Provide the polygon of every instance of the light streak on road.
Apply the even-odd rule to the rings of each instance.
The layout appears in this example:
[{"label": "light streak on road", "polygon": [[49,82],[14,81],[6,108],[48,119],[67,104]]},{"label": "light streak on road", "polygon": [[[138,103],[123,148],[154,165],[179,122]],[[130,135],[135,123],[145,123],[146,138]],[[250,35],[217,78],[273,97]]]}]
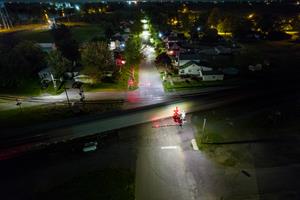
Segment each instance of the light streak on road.
[{"label": "light streak on road", "polygon": [[161,149],[164,150],[174,149],[178,149],[180,147],[176,146],[162,146]]}]

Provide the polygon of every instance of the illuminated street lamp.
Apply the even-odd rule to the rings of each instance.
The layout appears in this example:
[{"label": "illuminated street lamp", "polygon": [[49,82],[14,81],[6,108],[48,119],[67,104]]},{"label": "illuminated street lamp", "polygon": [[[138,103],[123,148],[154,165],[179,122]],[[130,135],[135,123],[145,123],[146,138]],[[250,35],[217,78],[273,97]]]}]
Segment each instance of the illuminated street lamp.
[{"label": "illuminated street lamp", "polygon": [[80,6],[76,4],[75,7],[76,10],[79,11],[80,11]]},{"label": "illuminated street lamp", "polygon": [[149,26],[148,24],[143,24],[143,29],[146,30],[150,27]]},{"label": "illuminated street lamp", "polygon": [[159,32],[158,35],[159,39],[160,38],[163,36],[161,32]]},{"label": "illuminated street lamp", "polygon": [[247,16],[248,19],[252,19],[254,17],[254,13],[252,13]]},{"label": "illuminated street lamp", "polygon": [[150,35],[149,31],[143,31],[141,35],[142,39],[147,40],[149,39]]},{"label": "illuminated street lamp", "polygon": [[146,19],[142,19],[141,21],[144,25],[145,24],[148,22]]}]

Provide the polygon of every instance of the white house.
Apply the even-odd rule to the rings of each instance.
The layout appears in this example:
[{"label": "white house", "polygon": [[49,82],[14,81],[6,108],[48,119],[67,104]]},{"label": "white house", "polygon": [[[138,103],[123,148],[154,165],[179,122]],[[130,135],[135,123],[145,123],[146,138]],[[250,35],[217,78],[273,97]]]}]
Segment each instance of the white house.
[{"label": "white house", "polygon": [[205,81],[215,81],[222,80],[224,79],[224,75],[221,71],[213,70],[209,71],[205,71],[201,70],[200,73],[200,77],[202,77],[202,80]]},{"label": "white house", "polygon": [[187,63],[192,61],[195,62],[200,62],[200,56],[198,54],[188,53],[189,54],[180,53],[177,59],[175,59],[174,64],[179,67]]},{"label": "white house", "polygon": [[232,49],[227,47],[222,46],[218,46],[214,48],[218,55],[228,55],[232,54]]},{"label": "white house", "polygon": [[255,65],[249,65],[248,68],[249,70],[254,72],[255,71],[261,71],[263,68],[262,64],[257,64]]},{"label": "white house", "polygon": [[180,67],[178,73],[180,75],[186,75],[199,76],[201,75],[201,71],[210,71],[214,70],[212,68],[203,66],[199,63],[193,61],[189,61],[189,62],[181,66]]},{"label": "white house", "polygon": [[37,43],[37,45],[43,50],[41,51],[48,52],[49,52],[56,49],[56,47],[54,43]]}]

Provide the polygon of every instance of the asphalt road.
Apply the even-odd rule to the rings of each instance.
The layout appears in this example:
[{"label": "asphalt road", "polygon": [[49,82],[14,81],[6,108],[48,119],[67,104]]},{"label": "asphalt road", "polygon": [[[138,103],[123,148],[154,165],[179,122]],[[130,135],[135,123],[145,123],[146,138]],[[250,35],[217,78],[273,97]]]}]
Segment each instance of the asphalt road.
[{"label": "asphalt road", "polygon": [[103,116],[99,117],[95,116],[91,116],[91,119],[78,118],[65,121],[50,123],[45,125],[28,127],[29,129],[21,128],[7,130],[1,134],[1,146],[13,146],[5,149],[2,148],[0,154],[0,158],[10,157],[10,155],[16,154],[19,152],[27,151],[32,148],[37,148],[37,147],[81,137],[127,127],[139,124],[150,122],[157,120],[171,117],[175,108],[177,107],[187,113],[213,108],[228,104],[243,99],[248,98],[250,95],[241,94],[232,92],[224,91],[225,92],[206,96],[192,96],[187,99],[172,102],[154,105],[133,110],[116,113],[110,116]]},{"label": "asphalt road", "polygon": [[[195,130],[191,121],[192,114],[188,114],[187,122],[183,127],[175,126],[171,119],[161,119],[119,130],[117,136],[104,142],[104,146],[95,152],[89,153],[71,152],[67,144],[57,152],[54,145],[48,150],[35,153],[11,160],[1,162],[0,169],[0,178],[1,197],[5,199],[31,199],[38,192],[48,191],[53,187],[57,186],[68,180],[80,175],[107,168],[117,168],[128,169],[136,173],[135,188],[136,200],[211,200],[220,199],[227,200],[237,199],[241,200],[250,199],[274,199],[274,193],[279,198],[280,191],[292,192],[293,196],[281,196],[286,199],[297,199],[297,188],[300,184],[299,179],[300,164],[296,164],[273,167],[259,167],[255,166],[247,169],[219,165],[201,151],[194,151],[190,140],[194,138]],[[266,160],[269,155],[263,149],[268,147],[264,144],[252,145],[252,149],[256,149],[256,154],[260,154],[261,159]],[[245,170],[252,176],[248,177],[240,171]]]}]

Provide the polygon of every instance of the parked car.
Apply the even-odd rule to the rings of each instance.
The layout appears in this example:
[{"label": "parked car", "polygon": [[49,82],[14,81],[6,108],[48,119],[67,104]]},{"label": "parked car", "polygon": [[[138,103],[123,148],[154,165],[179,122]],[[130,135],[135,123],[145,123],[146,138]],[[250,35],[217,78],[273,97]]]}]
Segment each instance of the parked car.
[{"label": "parked car", "polygon": [[83,148],[82,151],[85,152],[95,151],[97,149],[98,143],[97,141],[93,141],[91,142],[85,143]]}]

